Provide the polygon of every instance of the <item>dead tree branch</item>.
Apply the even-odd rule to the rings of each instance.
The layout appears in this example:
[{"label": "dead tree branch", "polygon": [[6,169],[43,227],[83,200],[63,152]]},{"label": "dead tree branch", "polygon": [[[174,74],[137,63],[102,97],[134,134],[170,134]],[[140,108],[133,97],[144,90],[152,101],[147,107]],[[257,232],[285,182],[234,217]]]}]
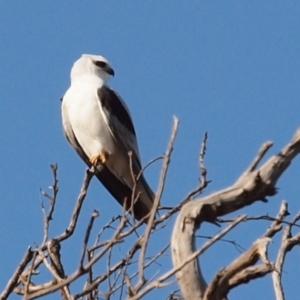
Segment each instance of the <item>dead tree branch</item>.
[{"label": "dead tree branch", "polygon": [[[81,299],[85,297],[87,300],[103,298],[110,299],[118,291],[121,300],[127,292],[126,298],[131,300],[140,299],[154,289],[173,284],[176,277],[184,299],[220,300],[225,298],[231,289],[272,272],[274,285],[277,299],[284,299],[281,277],[285,255],[295,246],[300,244],[300,233],[292,236],[291,228],[299,226],[300,212],[289,223],[285,218],[289,215],[287,203],[283,201],[276,217],[265,215],[251,218],[244,215],[223,222],[230,222],[197,250],[195,246],[196,231],[204,221],[219,225],[221,221],[219,217],[259,201],[267,202],[266,197],[276,194],[276,182],[300,151],[300,128],[296,133],[292,140],[279,154],[272,157],[258,168],[261,160],[271,146],[271,142],[265,143],[247,169],[232,186],[205,197],[191,200],[209,184],[206,178],[207,172],[203,161],[206,151],[207,133],[203,139],[199,155],[200,180],[198,185],[181,203],[174,207],[161,207],[160,203],[165,186],[165,182],[178,128],[179,119],[175,118],[170,140],[163,158],[163,164],[153,209],[148,217],[148,226],[143,226],[143,220],[131,222],[132,218],[124,209],[122,214],[112,218],[98,233],[92,246],[88,245],[98,213],[94,211],[89,221],[82,240],[81,253],[76,260],[75,268],[70,275],[66,275],[60,253],[62,242],[71,237],[76,228],[81,209],[90,181],[93,176],[93,170],[87,170],[68,226],[65,231],[53,238],[48,237],[49,226],[55,208],[58,189],[58,182],[56,177],[57,165],[51,166],[55,181],[51,187],[53,195],[42,193],[50,202],[48,213],[42,206],[44,217],[44,232],[42,244],[33,250],[29,249],[9,282],[0,296],[0,299],[7,299],[13,290],[28,300],[37,298],[57,291],[61,292],[62,299]],[[210,283],[206,283],[197,258],[237,225],[251,219],[263,219],[271,223],[265,233],[253,243],[251,247],[225,267],[218,271]],[[171,244],[173,267],[163,274],[158,274],[157,269],[150,277],[145,270],[162,259],[170,245],[168,241],[155,252],[149,255],[148,243],[152,237],[166,226],[170,217],[180,210],[173,229]],[[282,239],[282,244],[275,264],[269,261],[267,254],[267,246],[273,236],[281,230],[285,226]],[[52,279],[46,282],[35,284],[35,277],[38,273],[42,263]],[[81,277],[84,279],[84,286],[73,295],[71,291],[72,283]],[[98,268],[100,260],[105,262],[105,268]],[[171,293],[169,299],[178,299],[181,297]],[[126,241],[126,250],[120,251]],[[116,248],[119,252],[116,256]]]},{"label": "dead tree branch", "polygon": [[[295,156],[299,154],[300,150],[300,129],[298,129],[289,144],[283,148],[279,154],[273,156],[257,169],[258,164],[271,145],[270,141],[264,144],[253,161],[248,168],[232,186],[210,195],[196,200],[190,201],[183,206],[178,216],[173,230],[171,243],[173,266],[177,267],[182,264],[183,260],[191,255],[196,251],[195,246],[195,232],[202,222],[216,222],[218,217],[229,213],[251,204],[259,200],[267,202],[266,197],[276,195],[276,183],[279,178],[291,163]],[[206,292],[206,285],[196,258],[195,261],[181,269],[176,275],[180,288],[185,299],[196,299],[203,298]],[[192,290],[187,288],[190,282],[194,283]]]},{"label": "dead tree branch", "polygon": [[292,228],[300,218],[300,211],[293,219],[290,224],[288,224],[285,228],[283,233],[281,246],[279,250],[275,264],[275,269],[273,273],[272,272],[273,283],[275,292],[276,300],[285,300],[284,295],[283,288],[281,282],[281,278],[284,261],[287,253],[288,252],[292,250],[294,246],[299,245],[300,245],[300,232],[293,236],[291,230]]}]

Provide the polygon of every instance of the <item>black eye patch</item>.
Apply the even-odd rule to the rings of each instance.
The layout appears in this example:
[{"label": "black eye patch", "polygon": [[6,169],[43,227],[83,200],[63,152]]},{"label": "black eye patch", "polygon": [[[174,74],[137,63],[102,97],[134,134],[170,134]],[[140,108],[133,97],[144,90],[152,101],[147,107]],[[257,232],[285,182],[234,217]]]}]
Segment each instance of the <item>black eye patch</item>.
[{"label": "black eye patch", "polygon": [[101,68],[106,68],[107,67],[107,63],[102,61],[95,61],[94,64]]}]

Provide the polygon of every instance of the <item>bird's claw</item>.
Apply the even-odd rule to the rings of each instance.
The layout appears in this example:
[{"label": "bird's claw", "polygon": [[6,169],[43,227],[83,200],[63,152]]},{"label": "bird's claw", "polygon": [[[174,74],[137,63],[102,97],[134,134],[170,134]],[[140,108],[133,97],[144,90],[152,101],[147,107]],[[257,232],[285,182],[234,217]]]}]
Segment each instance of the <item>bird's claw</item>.
[{"label": "bird's claw", "polygon": [[101,164],[101,165],[105,164],[105,163],[107,160],[109,156],[109,153],[107,151],[103,151],[99,153],[95,155],[94,155],[89,159],[91,164],[96,167],[97,165]]}]

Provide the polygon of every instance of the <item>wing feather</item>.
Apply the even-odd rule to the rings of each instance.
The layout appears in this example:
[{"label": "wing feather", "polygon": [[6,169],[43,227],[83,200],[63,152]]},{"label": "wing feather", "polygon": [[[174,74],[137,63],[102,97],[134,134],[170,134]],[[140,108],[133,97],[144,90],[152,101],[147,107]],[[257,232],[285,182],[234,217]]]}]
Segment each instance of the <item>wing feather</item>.
[{"label": "wing feather", "polygon": [[141,165],[139,151],[134,127],[129,111],[125,103],[119,95],[113,90],[106,86],[104,86],[97,91],[99,102],[103,116],[112,135],[114,139],[118,146],[124,148],[125,153],[129,153],[131,151],[133,155],[132,159],[134,164],[137,164],[138,169],[141,170]]}]

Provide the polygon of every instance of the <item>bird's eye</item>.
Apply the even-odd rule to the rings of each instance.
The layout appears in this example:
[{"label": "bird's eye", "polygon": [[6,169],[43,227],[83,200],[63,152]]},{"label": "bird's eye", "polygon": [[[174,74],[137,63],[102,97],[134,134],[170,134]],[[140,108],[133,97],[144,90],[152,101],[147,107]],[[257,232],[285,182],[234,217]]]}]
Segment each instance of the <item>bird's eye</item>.
[{"label": "bird's eye", "polygon": [[93,62],[96,63],[94,64],[101,68],[103,68],[107,67],[107,63],[102,61],[97,61]]}]

